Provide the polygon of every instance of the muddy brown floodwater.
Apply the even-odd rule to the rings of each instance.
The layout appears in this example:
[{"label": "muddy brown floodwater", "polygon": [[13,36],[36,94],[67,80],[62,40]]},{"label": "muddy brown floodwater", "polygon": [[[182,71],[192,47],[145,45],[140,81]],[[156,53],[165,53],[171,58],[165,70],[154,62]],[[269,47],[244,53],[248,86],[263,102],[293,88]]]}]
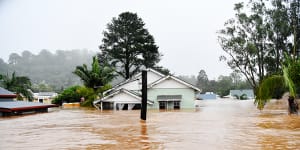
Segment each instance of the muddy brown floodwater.
[{"label": "muddy brown floodwater", "polygon": [[140,111],[101,111],[93,109],[51,109],[49,113],[37,114],[4,118],[0,118],[0,150],[46,150],[61,149],[65,150],[98,149],[177,149],[218,149],[238,150],[243,149],[268,149],[272,150],[277,149],[300,149],[300,117],[297,115],[287,115],[287,101],[271,101],[262,112],[256,109],[252,100],[242,101],[224,100],[199,101],[199,109],[171,111],[148,111],[146,122],[140,122]]}]

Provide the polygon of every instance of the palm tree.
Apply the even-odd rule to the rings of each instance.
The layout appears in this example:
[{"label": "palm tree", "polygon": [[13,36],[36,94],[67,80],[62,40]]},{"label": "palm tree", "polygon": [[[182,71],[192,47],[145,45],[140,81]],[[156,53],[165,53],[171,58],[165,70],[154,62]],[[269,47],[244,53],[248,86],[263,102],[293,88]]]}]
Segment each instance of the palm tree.
[{"label": "palm tree", "polygon": [[25,76],[17,76],[16,77],[15,72],[13,72],[10,78],[8,74],[6,75],[0,75],[1,86],[6,89],[16,93],[19,96],[17,97],[19,100],[23,98],[19,95],[21,94],[26,97],[29,101],[31,101],[33,100],[33,96],[31,92],[29,90],[31,87],[31,82],[29,78]]},{"label": "palm tree", "polygon": [[299,71],[300,61],[289,59],[288,57],[286,65],[283,66],[282,70],[283,74],[281,75],[275,75],[265,78],[260,84],[257,91],[255,100],[255,104],[256,104],[258,109],[262,110],[267,102],[269,102],[273,95],[273,94],[275,90],[280,88],[284,88],[284,90],[289,92],[289,100],[288,98],[289,104],[289,112],[290,114],[294,114],[298,112],[298,105],[296,101],[295,100],[296,94],[296,90],[295,81],[297,81],[299,77]]},{"label": "palm tree", "polygon": [[114,71],[115,70],[106,65],[100,66],[98,60],[96,56],[94,56],[93,59],[93,61],[91,65],[92,67],[90,71],[85,63],[81,66],[77,66],[74,72],[73,73],[80,77],[86,87],[91,88],[92,88],[96,91],[99,87],[103,87],[107,85],[108,83],[112,81],[112,80],[115,76]]}]

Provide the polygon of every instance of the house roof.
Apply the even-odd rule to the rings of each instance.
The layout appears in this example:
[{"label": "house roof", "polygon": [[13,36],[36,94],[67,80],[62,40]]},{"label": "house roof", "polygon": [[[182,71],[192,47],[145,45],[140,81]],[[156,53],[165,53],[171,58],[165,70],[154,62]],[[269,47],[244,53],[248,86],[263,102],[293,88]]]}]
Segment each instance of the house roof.
[{"label": "house roof", "polygon": [[0,113],[1,111],[4,112],[21,111],[24,111],[33,109],[46,108],[53,107],[57,107],[57,105],[49,104],[45,104],[32,102],[18,101],[1,101],[0,104]]},{"label": "house roof", "polygon": [[58,94],[54,92],[40,92],[39,91],[38,96],[56,96]]},{"label": "house roof", "polygon": [[[165,75],[151,68],[146,69],[147,72],[152,72],[158,75],[159,76],[164,77]],[[136,78],[137,78],[141,76],[142,74],[142,72],[140,72],[133,77]]]},{"label": "house roof", "polygon": [[[123,81],[115,85],[115,86],[108,90],[103,93],[104,94],[108,93],[116,89],[121,86],[133,81],[139,80],[139,78],[142,74],[142,72],[139,72],[139,73],[135,75],[131,78]],[[164,77],[165,75],[151,68],[146,69],[147,72],[153,72],[153,73],[158,75],[159,76]]]},{"label": "house roof", "polygon": [[[101,101],[104,101],[112,97],[121,93],[124,93],[129,95],[139,100],[143,99],[141,98],[141,94],[131,91],[127,90],[122,88],[122,89],[116,91],[111,93],[110,94],[106,96],[101,99],[94,101],[94,105],[95,104]],[[147,102],[149,104],[153,104],[154,102],[148,99]]]},{"label": "house roof", "polygon": [[167,76],[166,76],[154,82],[149,85],[148,84],[148,88],[151,88],[156,85],[161,83],[166,80],[171,78],[172,79],[178,82],[191,88],[195,90],[196,91],[202,92],[200,91],[202,90],[189,83],[174,76],[170,75],[169,75]]},{"label": "house roof", "polygon": [[0,88],[0,98],[16,98],[17,97],[16,94],[1,87]]}]

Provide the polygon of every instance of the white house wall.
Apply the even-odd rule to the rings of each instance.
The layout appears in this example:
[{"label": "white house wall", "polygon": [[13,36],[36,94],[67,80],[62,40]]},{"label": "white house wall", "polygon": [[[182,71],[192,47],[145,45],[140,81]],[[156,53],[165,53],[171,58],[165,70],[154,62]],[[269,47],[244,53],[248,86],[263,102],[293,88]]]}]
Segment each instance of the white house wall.
[{"label": "white house wall", "polygon": [[115,96],[109,98],[109,101],[106,102],[110,102],[125,103],[141,103],[141,101],[136,98],[135,97],[125,93],[120,93],[116,95],[113,95]]},{"label": "white house wall", "polygon": [[178,88],[180,89],[185,88],[189,88],[189,87],[172,79],[170,78],[168,79],[167,79],[158,84],[153,86],[153,88]]}]

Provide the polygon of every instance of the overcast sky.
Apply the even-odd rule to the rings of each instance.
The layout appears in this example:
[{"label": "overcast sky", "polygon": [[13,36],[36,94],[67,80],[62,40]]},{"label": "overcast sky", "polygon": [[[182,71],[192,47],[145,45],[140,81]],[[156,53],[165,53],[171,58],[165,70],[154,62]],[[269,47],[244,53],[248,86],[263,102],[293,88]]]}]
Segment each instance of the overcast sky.
[{"label": "overcast sky", "polygon": [[232,72],[225,62],[219,62],[219,56],[224,54],[220,46],[217,41],[217,30],[222,29],[225,21],[230,18],[234,17],[233,4],[244,0],[0,0],[0,57],[6,62],[10,54],[14,52],[20,54],[24,50],[28,50],[35,54],[44,49],[54,52],[58,50],[85,49],[97,52],[103,36],[102,33],[106,28],[106,24],[123,12],[128,11],[136,13],[143,19],[149,32],[154,36],[156,44],[159,46],[159,50],[163,55],[161,62],[159,64],[169,69],[176,75],[197,75],[200,70],[204,69],[210,79],[216,79],[220,75],[228,75]]}]

